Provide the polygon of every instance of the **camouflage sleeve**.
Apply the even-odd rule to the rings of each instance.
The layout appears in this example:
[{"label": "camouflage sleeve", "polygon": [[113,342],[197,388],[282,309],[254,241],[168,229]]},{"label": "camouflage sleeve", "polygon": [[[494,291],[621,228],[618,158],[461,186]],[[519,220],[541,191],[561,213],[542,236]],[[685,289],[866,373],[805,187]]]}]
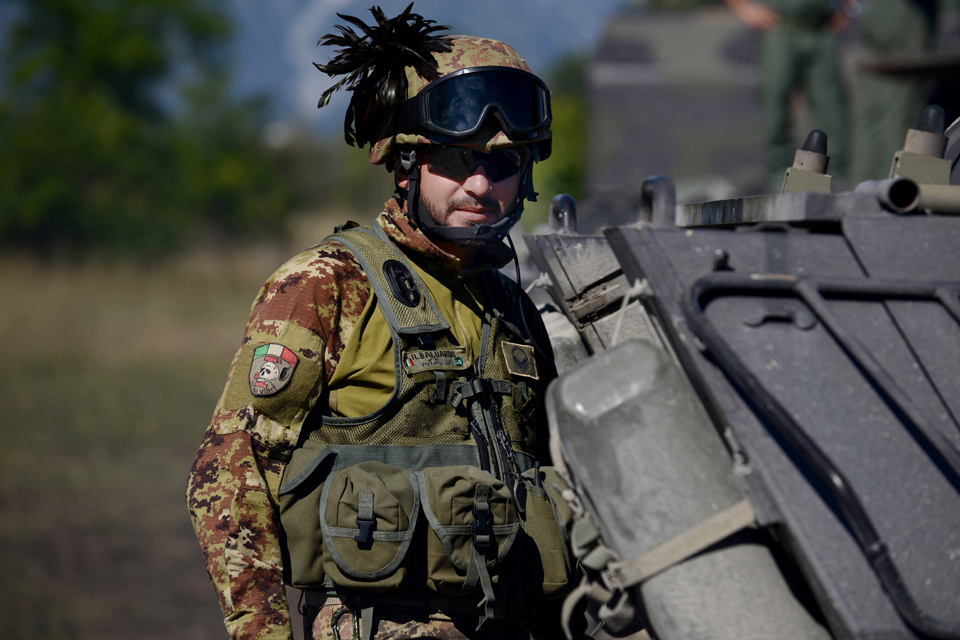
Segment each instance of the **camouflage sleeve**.
[{"label": "camouflage sleeve", "polygon": [[[339,361],[345,342],[371,295],[370,285],[353,255],[339,243],[326,242],[291,259],[268,280],[254,302],[242,344],[231,365],[228,380],[192,468],[187,487],[187,504],[211,580],[219,598],[227,629],[233,639],[292,639],[288,606],[285,595],[276,498],[285,463],[298,440],[301,427]],[[259,396],[252,393],[251,368],[268,345],[276,345],[288,362],[297,359],[288,378]]]}]

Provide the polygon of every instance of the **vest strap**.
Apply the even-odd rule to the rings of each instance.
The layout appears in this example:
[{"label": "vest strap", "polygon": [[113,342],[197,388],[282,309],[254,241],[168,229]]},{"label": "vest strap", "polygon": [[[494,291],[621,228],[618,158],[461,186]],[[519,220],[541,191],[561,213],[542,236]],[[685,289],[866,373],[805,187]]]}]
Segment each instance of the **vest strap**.
[{"label": "vest strap", "polygon": [[[381,310],[392,332],[402,335],[430,333],[448,330],[450,326],[440,313],[422,280],[408,260],[375,221],[371,227],[359,227],[343,230],[328,238],[342,243],[350,249],[360,263],[372,287]],[[400,263],[409,273],[411,282],[407,283],[417,291],[416,302],[412,307],[410,298],[400,298],[393,292],[395,285],[391,284],[390,276],[385,270],[385,264],[396,261]]]},{"label": "vest strap", "polygon": [[756,516],[749,502],[744,499],[718,513],[641,555],[625,561],[610,562],[604,575],[611,584],[620,588],[630,588],[679,563],[733,534],[755,523]]},{"label": "vest strap", "polygon": [[447,381],[446,374],[442,371],[434,371],[436,378],[436,384],[434,396],[434,402],[438,404],[443,404],[446,400],[446,395]]},{"label": "vest strap", "polygon": [[491,396],[495,394],[504,395],[510,395],[512,392],[510,381],[498,379],[477,378],[469,381],[457,382],[454,386],[454,392],[449,403],[453,406],[457,406],[463,401],[472,398],[477,395],[484,394]]},{"label": "vest strap", "polygon": [[[320,473],[324,478],[338,470],[367,461],[376,461],[405,469],[419,470],[429,467],[461,465],[480,467],[479,456],[476,446],[469,444],[450,444],[442,443],[426,445],[327,445],[320,449],[302,471],[281,486],[279,490],[280,496],[292,493],[315,474]],[[531,456],[531,467],[534,460]]]}]

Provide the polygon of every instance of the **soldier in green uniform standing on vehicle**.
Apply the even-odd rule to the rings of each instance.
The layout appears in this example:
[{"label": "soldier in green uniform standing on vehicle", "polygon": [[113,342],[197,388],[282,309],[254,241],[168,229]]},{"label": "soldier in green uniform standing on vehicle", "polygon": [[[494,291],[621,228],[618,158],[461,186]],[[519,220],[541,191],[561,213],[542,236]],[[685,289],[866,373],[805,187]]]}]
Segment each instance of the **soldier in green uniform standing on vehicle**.
[{"label": "soldier in green uniform standing on vehicle", "polygon": [[849,20],[844,10],[846,3],[833,0],[723,0],[741,20],[760,33],[760,86],[763,121],[763,135],[766,146],[765,157],[771,191],[779,192],[785,169],[792,165],[797,144],[793,136],[789,99],[794,90],[802,88],[812,109],[813,126],[826,132],[828,136],[831,174],[840,179],[845,175],[847,158],[845,99],[836,34],[847,26]]},{"label": "soldier in green uniform standing on vehicle", "polygon": [[887,178],[894,153],[902,147],[907,129],[914,127],[925,104],[921,84],[917,79],[885,75],[870,68],[876,60],[916,57],[933,49],[938,0],[862,0],[863,10],[860,20],[860,47],[854,95],[854,156],[852,174],[855,182]]},{"label": "soldier in green uniform standing on vehicle", "polygon": [[542,398],[555,373],[548,339],[536,309],[519,286],[498,273],[515,254],[503,241],[522,213],[524,199],[534,199],[531,165],[550,156],[550,92],[514,50],[502,42],[471,36],[438,36],[439,26],[410,11],[390,19],[374,6],[375,25],[341,15],[348,24],[320,42],[339,47],[333,60],[317,68],[340,81],[320,98],[323,107],[337,88],[353,91],[344,128],[348,144],[370,145],[369,159],[395,173],[397,194],[370,225],[349,225],[288,261],[267,281],[254,302],[242,344],[190,475],[186,501],[232,638],[292,640],[285,584],[300,588],[307,636],[319,639],[508,639],[561,637],[558,606],[576,571],[567,544],[570,513],[559,493],[562,482],[550,466]]}]

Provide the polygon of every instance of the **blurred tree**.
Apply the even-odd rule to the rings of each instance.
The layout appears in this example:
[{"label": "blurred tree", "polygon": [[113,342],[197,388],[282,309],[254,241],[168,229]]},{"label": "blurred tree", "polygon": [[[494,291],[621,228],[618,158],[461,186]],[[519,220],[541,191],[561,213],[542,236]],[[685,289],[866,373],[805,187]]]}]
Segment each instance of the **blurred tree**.
[{"label": "blurred tree", "polygon": [[279,175],[279,164],[260,145],[263,102],[233,103],[227,97],[223,53],[231,25],[210,0],[18,0],[21,10],[11,29],[4,64],[9,71],[0,112],[0,244],[34,247],[65,247],[75,252],[93,248],[115,251],[156,252],[175,247],[193,232],[206,228],[233,234],[280,228],[292,199]]},{"label": "blurred tree", "polygon": [[534,166],[534,186],[539,193],[538,202],[527,204],[523,219],[525,228],[530,230],[547,219],[550,199],[556,194],[567,193],[580,200],[585,194],[587,139],[588,85],[587,79],[588,57],[584,55],[573,55],[561,59],[550,72],[547,83],[551,91],[551,104],[553,120],[550,126],[553,132],[552,153],[547,161]]}]

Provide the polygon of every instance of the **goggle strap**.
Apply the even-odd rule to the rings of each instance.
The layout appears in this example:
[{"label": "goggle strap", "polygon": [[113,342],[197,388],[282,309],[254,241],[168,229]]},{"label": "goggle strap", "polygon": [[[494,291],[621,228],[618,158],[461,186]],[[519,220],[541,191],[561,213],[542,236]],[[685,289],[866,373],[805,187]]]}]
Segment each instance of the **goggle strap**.
[{"label": "goggle strap", "polygon": [[424,120],[420,115],[420,101],[415,97],[401,102],[392,110],[385,110],[375,139],[380,140],[398,135],[416,128],[422,124]]}]

